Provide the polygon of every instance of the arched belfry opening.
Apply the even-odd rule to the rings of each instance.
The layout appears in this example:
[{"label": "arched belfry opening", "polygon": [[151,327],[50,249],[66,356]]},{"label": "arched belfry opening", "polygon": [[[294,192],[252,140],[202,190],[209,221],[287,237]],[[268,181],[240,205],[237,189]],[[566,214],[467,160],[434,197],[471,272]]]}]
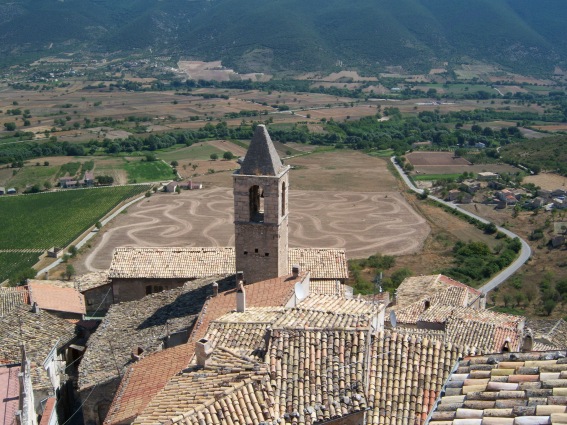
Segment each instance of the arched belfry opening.
[{"label": "arched belfry opening", "polygon": [[250,221],[255,222],[264,222],[264,197],[263,190],[257,185],[253,185],[249,190],[249,201],[250,217]]},{"label": "arched belfry opening", "polygon": [[281,215],[282,217],[285,216],[286,212],[286,183],[284,182],[282,182],[281,199]]}]

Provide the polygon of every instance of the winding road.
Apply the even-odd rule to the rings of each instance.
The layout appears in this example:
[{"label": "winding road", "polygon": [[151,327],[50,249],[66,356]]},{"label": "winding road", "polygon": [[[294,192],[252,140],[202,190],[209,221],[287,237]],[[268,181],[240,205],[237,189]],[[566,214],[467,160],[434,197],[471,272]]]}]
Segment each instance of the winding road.
[{"label": "winding road", "polygon": [[[497,230],[505,234],[511,238],[518,238],[522,245],[521,250],[516,260],[505,269],[503,270],[484,285],[478,289],[485,294],[497,287],[515,273],[521,266],[527,262],[531,255],[531,249],[527,242],[514,233],[504,228],[497,226]],[[483,223],[488,224],[489,221],[481,217],[463,209],[450,202],[447,202],[439,198],[432,196],[428,198],[458,211]],[[396,157],[391,157],[390,160],[408,187],[413,191],[419,194],[423,194],[423,189],[418,189],[408,177],[399,165],[395,162]]]}]

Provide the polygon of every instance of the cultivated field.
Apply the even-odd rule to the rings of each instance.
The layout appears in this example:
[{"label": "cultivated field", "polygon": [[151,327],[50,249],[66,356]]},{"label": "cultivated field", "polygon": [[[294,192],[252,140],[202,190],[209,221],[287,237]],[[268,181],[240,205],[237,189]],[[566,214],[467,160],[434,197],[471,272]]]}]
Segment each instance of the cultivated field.
[{"label": "cultivated field", "polygon": [[[394,255],[418,252],[429,231],[424,219],[412,210],[399,194],[392,192],[347,192],[299,191],[290,191],[290,245],[297,247],[330,247],[345,248],[350,258],[366,257],[377,252]],[[80,272],[108,269],[113,249],[120,246],[230,246],[234,244],[233,205],[232,189],[214,188],[200,191],[184,191],[180,194],[157,194],[129,208],[127,213],[117,217],[110,228],[102,233],[91,251],[79,259],[75,266]]]},{"label": "cultivated field", "polygon": [[525,183],[532,183],[546,190],[563,189],[567,188],[567,177],[564,177],[557,174],[549,173],[543,173],[536,175],[526,176],[523,181]]},{"label": "cultivated field", "polygon": [[34,265],[42,252],[53,246],[64,247],[68,245],[122,201],[150,189],[148,185],[87,189],[79,189],[31,195],[5,196],[0,198],[0,263],[0,282],[17,272]]},{"label": "cultivated field", "polygon": [[413,152],[406,155],[406,159],[415,167],[420,166],[457,166],[470,165],[470,162],[463,158],[454,156],[453,152]]}]

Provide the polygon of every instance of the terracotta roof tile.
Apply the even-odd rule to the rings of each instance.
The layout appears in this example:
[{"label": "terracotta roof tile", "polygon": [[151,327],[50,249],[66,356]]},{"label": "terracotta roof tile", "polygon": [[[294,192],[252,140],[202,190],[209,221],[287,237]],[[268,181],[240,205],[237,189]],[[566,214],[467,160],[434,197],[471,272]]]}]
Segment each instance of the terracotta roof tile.
[{"label": "terracotta roof tile", "polygon": [[50,422],[52,415],[57,415],[57,414],[54,408],[55,408],[56,402],[57,401],[55,397],[49,397],[46,402],[39,425],[48,425]]},{"label": "terracotta roof tile", "polygon": [[60,348],[72,341],[75,337],[75,326],[41,309],[38,313],[34,313],[29,305],[17,306],[0,319],[0,358],[20,363],[21,357],[20,346],[25,341],[28,357],[32,363],[32,379],[35,389],[50,388],[51,384],[45,370],[42,365],[44,361],[54,346]]},{"label": "terracotta roof tile", "polygon": [[22,286],[18,287],[0,287],[0,318],[6,314],[16,306],[22,305],[29,304],[29,294],[27,286]]},{"label": "terracotta roof tile", "polygon": [[534,350],[536,350],[536,346],[540,347],[539,351],[554,349],[567,349],[567,322],[562,319],[556,320],[534,319],[527,319],[526,324],[526,328],[529,328],[532,334],[534,341]]},{"label": "terracotta roof tile", "polygon": [[[117,366],[121,371],[130,365],[132,350],[137,347],[143,348],[145,355],[160,350],[167,333],[173,333],[185,330],[190,330],[199,314],[206,299],[212,292],[210,287],[211,279],[203,279],[189,282],[182,287],[147,296],[139,300],[112,305],[95,333],[90,337],[87,349],[79,367],[79,388],[83,389],[99,383],[117,379],[118,375]],[[109,365],[108,358],[114,359],[115,367]],[[234,283],[219,281],[220,285],[227,286]]]},{"label": "terracotta roof tile", "polygon": [[[189,279],[210,277],[216,275],[233,275],[235,271],[235,260],[234,247],[213,247],[209,248],[189,247],[169,247],[151,248],[121,247],[115,249],[109,271],[109,278],[184,278]],[[311,271],[311,277],[315,279],[348,279],[348,269],[345,251],[341,249],[303,248],[289,248],[289,268],[290,272],[293,265],[298,263],[303,271]]]},{"label": "terracotta roof tile", "polygon": [[8,366],[0,366],[0,425],[17,425],[16,413],[19,409],[20,384],[18,376],[20,372],[20,365],[12,365]]},{"label": "terracotta roof tile", "polygon": [[154,353],[133,364],[127,371],[122,380],[105,420],[105,424],[118,424],[128,420],[132,420],[139,415],[148,404],[156,393],[163,389],[169,380],[180,371],[188,366],[194,351],[189,344],[183,344],[175,347]]},{"label": "terracotta roof tile", "polygon": [[31,280],[28,284],[30,295],[30,303],[37,303],[40,308],[47,310],[80,314],[85,314],[86,312],[84,297],[80,292],[72,288],[65,288],[49,284],[45,281]]},{"label": "terracotta roof tile", "polygon": [[300,308],[334,313],[369,314],[376,312],[384,306],[380,303],[375,304],[364,299],[348,299],[341,296],[331,295],[310,295],[298,304]]},{"label": "terracotta roof tile", "polygon": [[336,279],[320,279],[316,280],[312,280],[310,283],[310,294],[325,295],[348,296],[352,296],[352,287],[349,286],[342,283]]},{"label": "terracotta roof tile", "polygon": [[[551,351],[540,353],[508,353],[466,358],[458,363],[458,367],[448,383],[446,395],[441,398],[435,410],[431,415],[430,424],[462,424],[473,419],[483,424],[507,424],[511,425],[565,423],[567,411],[567,390],[564,395],[559,395],[567,386],[567,370],[567,353],[563,351]],[[474,379],[480,370],[483,374],[484,379]]]}]

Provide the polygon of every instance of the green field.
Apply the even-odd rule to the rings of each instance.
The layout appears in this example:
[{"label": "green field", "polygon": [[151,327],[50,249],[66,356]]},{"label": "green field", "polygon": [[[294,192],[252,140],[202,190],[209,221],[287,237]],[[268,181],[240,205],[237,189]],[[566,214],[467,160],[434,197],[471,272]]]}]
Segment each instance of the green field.
[{"label": "green field", "polygon": [[38,261],[40,254],[39,252],[33,253],[28,253],[0,252],[0,282],[2,282],[6,279],[10,278],[11,276],[19,271],[32,267]]},{"label": "green field", "polygon": [[59,166],[32,166],[26,165],[26,166],[18,170],[14,176],[8,181],[7,186],[19,188],[17,189],[23,191],[27,186],[37,184],[43,187],[43,183],[47,181],[52,182],[53,177],[59,172],[60,168]]},{"label": "green field", "polygon": [[44,250],[53,246],[65,247],[121,202],[126,199],[148,190],[150,186],[144,185],[138,186],[119,186],[113,187],[71,190],[0,198],[0,250],[15,249],[25,249]]},{"label": "green field", "polygon": [[426,174],[412,175],[411,178],[415,181],[426,181],[447,180],[454,180],[463,175],[458,173],[454,173],[452,174]]},{"label": "green field", "polygon": [[167,164],[161,161],[132,161],[125,163],[121,168],[127,171],[129,183],[135,183],[152,182],[166,180],[170,180],[175,176],[172,171],[172,168]]}]

